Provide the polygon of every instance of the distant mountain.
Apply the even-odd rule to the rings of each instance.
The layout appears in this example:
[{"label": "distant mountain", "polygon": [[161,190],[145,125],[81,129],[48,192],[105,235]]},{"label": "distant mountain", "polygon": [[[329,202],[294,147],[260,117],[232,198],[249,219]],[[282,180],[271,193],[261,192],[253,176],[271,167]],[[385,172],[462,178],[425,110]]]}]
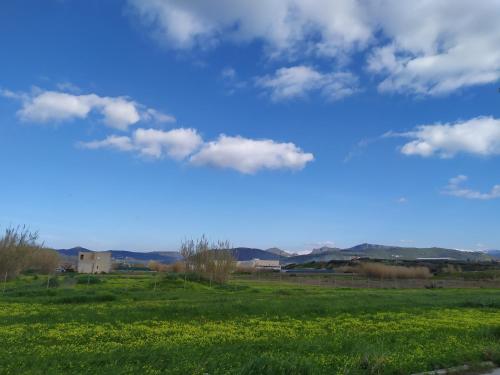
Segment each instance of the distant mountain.
[{"label": "distant mountain", "polygon": [[120,250],[110,250],[113,259],[117,260],[130,261],[139,261],[143,262],[156,261],[164,263],[173,263],[181,258],[179,256],[175,257],[171,255],[164,255],[160,252],[139,252]]},{"label": "distant mountain", "polygon": [[323,262],[333,260],[350,260],[353,256],[350,254],[343,254],[342,251],[343,250],[332,248],[327,249],[325,248],[321,251],[317,251],[320,249],[314,249],[310,254],[305,254],[289,257],[281,262],[286,264],[297,263],[306,263],[315,261],[316,262]]},{"label": "distant mountain", "polygon": [[[132,263],[147,263],[150,261],[155,261],[163,263],[174,263],[182,258],[178,252],[139,252],[135,251],[115,250],[109,250],[112,255],[112,259],[116,261],[126,261]],[[62,249],[56,250],[62,255],[68,257],[76,257],[80,251],[92,252],[93,251],[82,247],[75,247],[68,249]]]},{"label": "distant mountain", "polygon": [[386,259],[392,259],[397,258],[410,260],[414,260],[418,258],[449,258],[455,260],[460,260],[465,261],[469,260],[474,261],[486,261],[491,260],[491,257],[481,252],[469,252],[452,249],[440,248],[436,247],[428,248],[401,247],[369,244],[363,244],[347,249],[341,250],[345,254],[352,254],[356,256],[366,256],[371,258]]},{"label": "distant mountain", "polygon": [[489,250],[485,251],[485,253],[494,258],[500,260],[500,250]]},{"label": "distant mountain", "polygon": [[293,256],[298,254],[293,254],[275,247],[267,249],[264,251],[283,257],[288,257]]},{"label": "distant mountain", "polygon": [[238,261],[246,261],[254,259],[269,260],[279,260],[280,256],[270,252],[259,249],[239,247],[239,248],[230,249],[234,258]]},{"label": "distant mountain", "polygon": [[59,254],[66,256],[77,256],[80,251],[86,252],[90,252],[93,251],[82,247],[75,247],[73,248],[65,249],[61,249],[57,250]]},{"label": "distant mountain", "polygon": [[[484,252],[472,252],[441,248],[421,248],[390,246],[364,243],[347,249],[324,247],[312,250],[309,254],[298,255],[289,253],[277,248],[273,248],[266,250],[242,247],[231,249],[233,257],[238,261],[246,261],[254,259],[271,260],[280,260],[283,264],[317,262],[326,262],[332,260],[349,260],[355,257],[365,257],[373,259],[391,259],[414,260],[418,258],[448,258],[461,261],[490,261],[494,259],[500,259],[500,250],[491,250]],[[142,252],[121,250],[110,250],[113,260],[134,263],[140,263],[147,264],[150,260],[168,264],[181,260],[179,252],[167,251]],[[79,251],[93,251],[82,247],[57,250],[60,254],[68,259],[76,260]]]},{"label": "distant mountain", "polygon": [[[111,252],[113,261],[123,261],[131,263],[141,263],[145,264],[151,261],[155,261],[170,264],[182,259],[178,252],[162,252],[158,251],[154,252],[143,252],[120,250],[108,250]],[[270,260],[279,259],[285,257],[270,252],[259,249],[241,247],[232,249],[231,250],[233,257],[238,261],[242,261],[255,259]],[[77,247],[69,249],[61,249],[57,251],[62,255],[76,259],[79,251],[93,251],[82,247]]]},{"label": "distant mountain", "polygon": [[469,261],[490,261],[493,255],[480,252],[466,252],[458,250],[433,247],[434,248],[415,248],[369,244],[365,244],[367,243],[344,249],[327,248],[315,249],[309,254],[292,257],[287,258],[284,263],[305,263],[315,261],[348,260],[354,257],[366,257],[374,259],[394,259],[415,260],[419,258],[449,258],[453,260]]},{"label": "distant mountain", "polygon": [[320,248],[316,248],[311,251],[310,254],[314,254],[315,255],[324,253],[328,253],[332,251],[337,251],[341,249],[337,248],[332,248],[330,247],[324,246]]}]

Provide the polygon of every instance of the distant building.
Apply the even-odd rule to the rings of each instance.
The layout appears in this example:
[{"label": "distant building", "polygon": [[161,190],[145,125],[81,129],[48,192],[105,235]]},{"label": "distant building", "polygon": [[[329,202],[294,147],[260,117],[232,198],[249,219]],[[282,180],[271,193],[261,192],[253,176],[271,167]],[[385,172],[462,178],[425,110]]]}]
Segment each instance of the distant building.
[{"label": "distant building", "polygon": [[78,252],[78,258],[77,269],[78,273],[110,273],[112,264],[111,256],[111,252]]},{"label": "distant building", "polygon": [[237,262],[237,266],[242,267],[253,268],[259,270],[281,270],[281,266],[279,260],[270,260],[252,259],[254,260],[244,261],[239,261]]}]

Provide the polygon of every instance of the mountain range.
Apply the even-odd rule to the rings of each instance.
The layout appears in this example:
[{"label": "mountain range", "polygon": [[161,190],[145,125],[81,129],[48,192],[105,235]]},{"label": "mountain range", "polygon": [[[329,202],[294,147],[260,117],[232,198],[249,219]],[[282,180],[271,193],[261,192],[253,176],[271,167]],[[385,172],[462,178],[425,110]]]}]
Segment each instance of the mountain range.
[{"label": "mountain range", "polygon": [[[365,243],[346,249],[323,247],[313,250],[308,254],[296,255],[277,248],[272,248],[265,250],[253,248],[240,247],[231,249],[233,257],[240,262],[254,259],[271,260],[280,260],[281,264],[302,263],[336,260],[349,260],[355,257],[364,257],[374,259],[387,259],[416,260],[420,258],[448,258],[452,260],[467,261],[490,261],[494,259],[500,260],[500,250],[489,250],[484,252],[474,251],[465,251],[435,247],[428,248],[401,247],[370,244]],[[131,263],[146,263],[150,261],[155,261],[168,264],[173,263],[181,259],[180,253],[173,251],[161,251],[143,252],[120,250],[110,250],[113,260]],[[57,250],[62,256],[75,259],[80,251],[93,251],[82,247]]]},{"label": "mountain range", "polygon": [[[130,263],[146,263],[150,261],[155,261],[168,264],[174,263],[182,258],[178,252],[169,252],[161,251],[145,252],[118,250],[108,250],[112,255],[112,259],[116,261],[126,261]],[[57,250],[60,255],[71,258],[76,258],[79,252],[90,252],[94,251],[81,247],[75,247],[73,248]]]},{"label": "mountain range", "polygon": [[428,248],[401,247],[370,244],[365,243],[346,249],[323,247],[319,249],[314,249],[311,253],[287,258],[285,263],[305,263],[315,261],[348,260],[354,257],[366,257],[374,259],[391,259],[414,260],[421,258],[448,258],[452,260],[469,261],[489,261],[495,258],[495,254],[491,254],[484,252],[471,252],[436,247]]}]

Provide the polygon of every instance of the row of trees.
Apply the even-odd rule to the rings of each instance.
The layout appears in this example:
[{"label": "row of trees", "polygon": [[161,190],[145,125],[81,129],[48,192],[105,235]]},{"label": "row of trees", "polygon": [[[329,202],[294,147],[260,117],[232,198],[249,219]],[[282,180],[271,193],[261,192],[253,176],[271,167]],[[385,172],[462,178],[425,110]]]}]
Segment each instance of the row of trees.
[{"label": "row of trees", "polygon": [[43,274],[50,274],[54,272],[59,263],[59,257],[56,251],[44,248],[43,244],[38,242],[39,238],[38,233],[30,231],[27,227],[19,227],[11,227],[6,229],[4,235],[0,239],[0,277],[5,280],[12,279],[18,276],[21,272],[32,271]]},{"label": "row of trees", "polygon": [[204,235],[200,239],[194,240],[187,240],[183,242],[180,249],[180,253],[183,258],[185,265],[185,274],[188,272],[193,273],[211,282],[224,283],[228,280],[230,273],[234,270],[235,264],[235,260],[232,254],[229,241],[218,241],[210,244],[208,240]]}]

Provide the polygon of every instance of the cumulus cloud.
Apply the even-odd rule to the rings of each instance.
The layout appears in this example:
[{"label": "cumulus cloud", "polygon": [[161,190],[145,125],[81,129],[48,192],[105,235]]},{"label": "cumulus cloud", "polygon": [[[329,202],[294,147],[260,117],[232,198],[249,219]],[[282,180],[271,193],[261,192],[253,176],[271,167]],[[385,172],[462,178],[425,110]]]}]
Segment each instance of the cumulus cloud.
[{"label": "cumulus cloud", "polygon": [[496,16],[500,10],[500,3],[495,0],[482,0],[474,3],[467,0],[445,1],[429,1],[407,2],[396,0],[380,0],[371,2],[380,6],[372,8],[373,15],[379,22],[384,36],[389,39],[388,43],[374,48],[368,64],[370,70],[385,76],[379,86],[380,91],[412,92],[417,94],[432,95],[445,94],[464,87],[495,82],[500,78],[500,51],[497,47],[500,43],[500,25]]},{"label": "cumulus cloud", "polygon": [[202,144],[202,139],[195,129],[187,128],[179,128],[168,131],[164,131],[155,129],[137,129],[133,134],[134,143],[143,155],[151,156],[156,158],[160,158],[165,154],[172,158],[180,160],[188,156]]},{"label": "cumulus cloud", "polygon": [[224,135],[220,135],[216,141],[209,142],[204,144],[200,151],[190,157],[190,161],[196,165],[209,165],[221,168],[227,168],[234,169],[242,173],[251,174],[263,169],[286,169],[299,170],[304,168],[307,163],[314,160],[312,153],[306,153],[292,143],[279,143],[269,139],[259,140],[249,139],[238,136],[234,137]]},{"label": "cumulus cloud", "polygon": [[500,26],[497,15],[500,11],[500,3],[496,0],[415,1],[383,0],[268,0],[243,1],[221,0],[206,1],[158,0],[129,0],[129,3],[146,25],[152,29],[156,38],[175,48],[183,49],[218,45],[224,42],[245,43],[257,40],[263,42],[265,53],[272,58],[284,57],[298,60],[313,57],[332,59],[336,71],[348,64],[353,54],[360,51],[368,55],[367,71],[380,76],[379,89],[383,92],[401,92],[422,95],[442,95],[466,87],[495,82],[500,79]]},{"label": "cumulus cloud", "polygon": [[79,145],[84,148],[91,149],[109,148],[129,152],[136,152],[141,155],[157,159],[167,156],[174,159],[179,160],[184,159],[195,151],[203,142],[201,137],[195,129],[185,128],[179,128],[166,131],[155,129],[148,129],[140,128],[135,130],[131,136],[118,136],[112,135],[102,140],[87,142],[81,142]]},{"label": "cumulus cloud", "polygon": [[413,131],[401,134],[394,134],[398,136],[410,137],[415,139],[404,145],[401,149],[402,153],[408,155],[417,155],[425,157],[436,155],[443,158],[449,158],[454,156],[459,153],[467,153],[484,156],[495,155],[500,154],[500,120],[492,117],[478,117],[469,120],[452,123],[425,125],[419,126]]},{"label": "cumulus cloud", "polygon": [[500,185],[494,185],[490,192],[483,193],[483,192],[473,190],[463,187],[463,183],[467,181],[468,177],[464,175],[459,175],[455,177],[450,179],[448,184],[443,191],[443,193],[449,195],[462,198],[484,200],[489,200],[493,199],[500,198]]},{"label": "cumulus cloud", "polygon": [[17,112],[20,119],[24,121],[43,123],[50,122],[61,122],[76,119],[84,119],[94,112],[101,115],[103,123],[110,127],[121,130],[127,130],[129,126],[136,124],[140,121],[171,122],[175,121],[174,117],[162,113],[154,109],[146,107],[126,97],[106,97],[93,94],[80,95],[64,92],[35,89],[32,93],[16,93],[6,90],[2,91],[2,95],[6,97],[20,100],[22,104],[22,108]]},{"label": "cumulus cloud", "polygon": [[322,73],[308,66],[295,66],[287,68],[280,68],[271,76],[265,76],[258,78],[256,82],[257,86],[268,89],[273,100],[277,101],[306,96],[309,92],[318,91],[330,100],[338,100],[351,95],[357,91],[357,78],[350,73],[341,72],[331,73]]},{"label": "cumulus cloud", "polygon": [[349,0],[262,0],[248,1],[214,0],[209,2],[201,1],[166,0],[129,0],[129,4],[135,9],[146,25],[152,27],[155,36],[178,48],[188,48],[219,44],[224,41],[239,42],[249,42],[257,39],[266,42],[267,50],[272,54],[288,54],[297,52],[309,38],[317,38],[316,42],[310,44],[309,49],[319,54],[328,55],[336,55],[345,49],[352,49],[353,45],[365,43],[371,36],[371,30],[363,16],[363,11],[357,2]]},{"label": "cumulus cloud", "polygon": [[79,143],[80,147],[88,149],[113,149],[126,152],[133,152],[143,156],[159,159],[167,157],[177,160],[188,160],[191,164],[199,166],[204,165],[233,169],[246,174],[253,174],[264,169],[284,169],[299,170],[304,168],[306,164],[315,159],[311,153],[306,153],[292,143],[279,143],[272,140],[257,140],[240,137],[233,137],[222,135],[215,141],[205,143],[195,129],[179,128],[168,131],[139,128],[134,131],[131,136],[109,136],[105,139]]}]

